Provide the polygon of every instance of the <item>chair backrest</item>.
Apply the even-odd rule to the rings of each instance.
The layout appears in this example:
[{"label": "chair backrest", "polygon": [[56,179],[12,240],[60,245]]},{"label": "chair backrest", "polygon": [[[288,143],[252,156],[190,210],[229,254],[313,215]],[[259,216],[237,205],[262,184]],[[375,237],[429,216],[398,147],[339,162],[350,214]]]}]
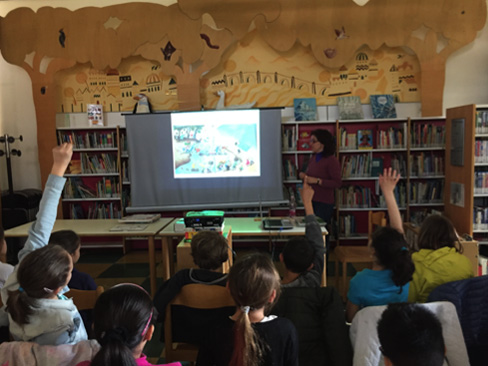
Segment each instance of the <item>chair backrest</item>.
[{"label": "chair backrest", "polygon": [[488,347],[488,307],[485,305],[488,304],[488,276],[481,276],[479,277],[456,281],[446,283],[435,288],[428,297],[428,301],[448,301],[454,304],[459,318],[470,360],[471,366],[486,365],[486,350]]},{"label": "chair backrest", "polygon": [[368,215],[368,240],[371,240],[372,236],[373,233],[377,225],[383,227],[387,225],[387,221],[385,217],[385,212],[381,211],[374,212],[369,210]]},{"label": "chair backrest", "polygon": [[69,289],[71,290],[64,295],[69,298],[73,298],[73,301],[79,311],[83,310],[92,309],[94,308],[97,299],[100,294],[104,292],[103,286],[98,286],[96,290],[85,290]]},{"label": "chair backrest", "polygon": [[179,342],[176,344],[173,340],[173,329],[172,306],[177,305],[189,308],[196,309],[213,310],[222,308],[235,307],[235,303],[227,288],[223,286],[198,284],[189,284],[182,287],[180,292],[170,303],[166,308],[164,328],[165,342],[165,355],[166,362],[183,361],[195,362],[198,351],[198,346]]},{"label": "chair backrest", "polygon": [[[377,323],[387,306],[370,306],[362,309],[355,316],[352,322],[349,332],[354,351],[353,362],[353,366],[375,366],[384,365],[381,352],[379,348],[380,345],[377,332]],[[442,324],[442,328],[446,350],[445,361],[444,365],[455,366],[464,366],[470,364],[459,320],[454,305],[449,302],[432,302],[418,305],[425,307],[434,313]]]}]

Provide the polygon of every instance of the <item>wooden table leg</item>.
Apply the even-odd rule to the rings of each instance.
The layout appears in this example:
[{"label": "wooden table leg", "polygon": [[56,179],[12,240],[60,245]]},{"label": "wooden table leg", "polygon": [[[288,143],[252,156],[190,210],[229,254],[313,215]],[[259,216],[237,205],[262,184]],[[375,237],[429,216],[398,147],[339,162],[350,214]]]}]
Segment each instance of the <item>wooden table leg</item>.
[{"label": "wooden table leg", "polygon": [[149,262],[150,270],[150,282],[151,294],[154,298],[157,289],[156,288],[156,272],[155,253],[154,240],[154,236],[149,236],[148,241]]},{"label": "wooden table leg", "polygon": [[165,281],[169,279],[170,278],[171,270],[170,250],[169,246],[170,246],[169,240],[170,241],[168,237],[162,237],[162,252],[163,274],[163,280]]}]

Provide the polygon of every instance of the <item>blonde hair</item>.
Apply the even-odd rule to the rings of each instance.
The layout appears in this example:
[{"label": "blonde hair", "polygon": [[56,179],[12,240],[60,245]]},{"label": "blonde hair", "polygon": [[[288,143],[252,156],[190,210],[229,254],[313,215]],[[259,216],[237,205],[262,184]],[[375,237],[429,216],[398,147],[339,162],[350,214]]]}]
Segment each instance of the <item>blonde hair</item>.
[{"label": "blonde hair", "polygon": [[[241,312],[234,326],[234,345],[232,357],[229,365],[234,366],[257,366],[262,357],[267,345],[260,340],[253,327],[249,318],[249,311],[264,308],[266,313],[270,310],[279,297],[280,289],[280,279],[277,271],[269,256],[259,253],[254,253],[237,261],[231,269],[229,275],[229,286],[230,292],[237,305],[241,308]],[[275,290],[276,296],[272,304],[269,300]]]}]

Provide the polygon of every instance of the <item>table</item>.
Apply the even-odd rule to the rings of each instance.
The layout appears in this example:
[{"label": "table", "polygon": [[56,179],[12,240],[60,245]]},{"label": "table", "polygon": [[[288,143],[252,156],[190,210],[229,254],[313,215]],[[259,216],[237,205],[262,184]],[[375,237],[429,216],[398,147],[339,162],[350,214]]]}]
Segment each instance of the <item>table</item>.
[{"label": "table", "polygon": [[[150,284],[152,297],[156,292],[156,266],[154,240],[156,235],[161,231],[167,227],[173,222],[174,218],[160,218],[159,220],[148,224],[143,230],[137,231],[110,231],[111,228],[120,224],[117,219],[112,219],[102,220],[98,219],[88,220],[56,220],[52,231],[67,230],[72,230],[77,233],[80,237],[88,236],[99,237],[120,237],[124,239],[128,237],[148,237],[148,258],[150,269]],[[31,222],[5,231],[5,237],[24,237],[28,236],[28,231],[32,224]]]},{"label": "table", "polygon": [[[291,229],[283,230],[264,230],[262,227],[262,218],[244,217],[226,217],[224,229],[228,227],[232,228],[232,238],[243,237],[261,236],[266,237],[280,237],[303,236],[305,233],[305,227],[297,226]],[[170,238],[180,238],[184,237],[184,232],[175,232],[172,224],[167,226],[157,234],[162,237],[162,258],[164,271],[163,274],[163,279],[165,280],[169,279],[172,273],[174,273],[174,265],[172,260],[173,256],[173,249],[169,241]],[[322,285],[326,286],[326,257],[324,254],[324,269],[322,277]],[[326,229],[322,227],[322,231],[325,244],[325,237],[327,233]]]}]

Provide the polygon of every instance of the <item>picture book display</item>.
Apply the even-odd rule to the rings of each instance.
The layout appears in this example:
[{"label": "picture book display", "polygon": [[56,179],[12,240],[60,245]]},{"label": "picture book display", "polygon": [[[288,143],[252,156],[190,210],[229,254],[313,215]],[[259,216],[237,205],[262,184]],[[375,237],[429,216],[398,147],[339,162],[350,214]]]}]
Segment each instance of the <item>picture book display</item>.
[{"label": "picture book display", "polygon": [[358,130],[357,135],[358,149],[363,150],[368,150],[373,148],[373,134],[372,130],[368,129],[364,129],[362,130]]},{"label": "picture book display", "polygon": [[374,118],[395,118],[397,117],[394,100],[394,96],[389,94],[383,95],[370,95],[370,101]]},{"label": "picture book display", "polygon": [[294,98],[294,115],[296,121],[313,121],[317,120],[317,113],[316,98]]},{"label": "picture book display", "polygon": [[103,109],[102,105],[98,104],[88,104],[87,106],[87,110],[89,126],[102,126],[104,125],[103,120]]},{"label": "picture book display", "polygon": [[337,100],[339,111],[339,117],[341,120],[364,119],[363,109],[362,111],[361,101],[359,96],[348,96],[344,97],[338,97]]}]

